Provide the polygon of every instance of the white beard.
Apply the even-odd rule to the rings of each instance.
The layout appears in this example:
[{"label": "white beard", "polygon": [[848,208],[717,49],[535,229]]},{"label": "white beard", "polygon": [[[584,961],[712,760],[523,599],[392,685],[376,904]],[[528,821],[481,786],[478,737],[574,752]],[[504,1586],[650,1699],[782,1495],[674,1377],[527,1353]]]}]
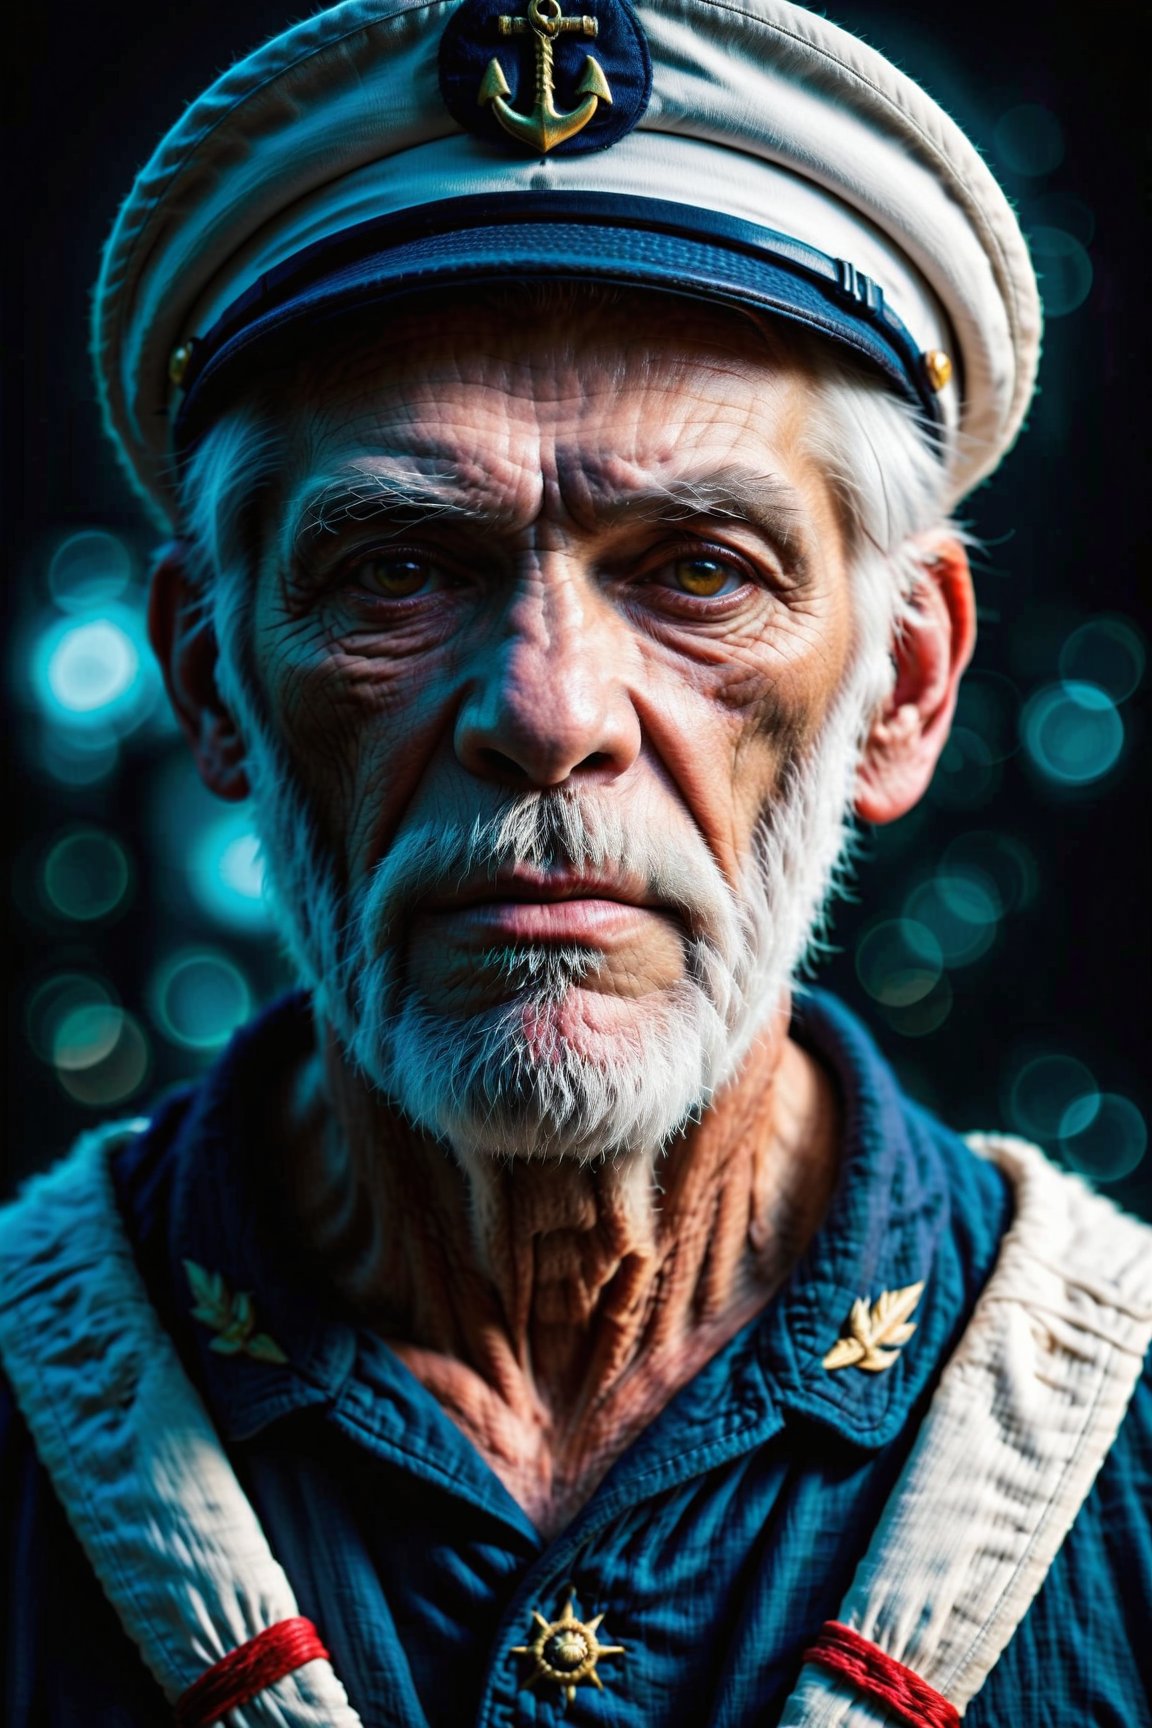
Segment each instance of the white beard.
[{"label": "white beard", "polygon": [[[813,748],[786,768],[780,795],[758,824],[751,857],[734,891],[688,818],[627,807],[610,790],[537,792],[514,798],[468,829],[427,823],[402,830],[368,881],[344,894],[290,768],[260,726],[248,762],[257,822],[282,935],[321,1016],[363,1076],[416,1125],[445,1140],[466,1166],[495,1156],[609,1160],[650,1168],[661,1149],[740,1067],[758,1033],[766,1029],[811,945],[847,849],[859,743],[881,679],[873,655],[859,660]],[[680,911],[685,923],[683,977],[675,987],[636,998],[630,1031],[570,1038],[557,1025],[557,1008],[597,970],[598,954],[584,947],[530,944],[506,951],[497,963],[508,981],[505,1001],[469,1016],[436,1011],[404,977],[406,917],[419,897],[518,862],[595,868],[605,864],[648,883],[652,896]]]}]

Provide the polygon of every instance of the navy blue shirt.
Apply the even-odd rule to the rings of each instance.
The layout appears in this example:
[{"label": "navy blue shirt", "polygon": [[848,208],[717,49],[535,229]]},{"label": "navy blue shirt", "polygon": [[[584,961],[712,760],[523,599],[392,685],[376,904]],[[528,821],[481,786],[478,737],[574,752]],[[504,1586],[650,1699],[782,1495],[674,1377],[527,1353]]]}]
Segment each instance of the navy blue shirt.
[{"label": "navy blue shirt", "polygon": [[[310,1277],[282,1216],[266,1100],[312,1035],[306,1003],[293,997],[246,1030],[202,1085],[169,1101],[116,1163],[117,1192],[145,1279],[307,1616],[317,1624],[353,1705],[370,1728],[509,1728],[563,1721],[573,1728],[765,1728],[777,1720],[809,1642],[840,1606],[945,1363],[989,1274],[1010,1213],[1003,1177],[905,1096],[859,1024],[827,996],[804,1002],[793,1031],[823,1062],[840,1088],[844,1127],[841,1176],[827,1219],[781,1293],[686,1386],[623,1455],[567,1529],[545,1540],[459,1429],[380,1338],[358,1327]],[[1152,1723],[1142,1659],[1152,1625],[1152,1383],[1144,1382],[1093,1490],[1030,1612],[964,1720],[974,1728],[1135,1728]],[[0,1563],[5,1591],[4,1728],[136,1728],[169,1720],[169,1711],[94,1581],[0,1384]],[[924,1280],[915,1333],[885,1373],[829,1372],[821,1365],[856,1299]],[[603,1615],[598,1637],[625,1650],[599,1662],[602,1692],[583,1682],[569,1703],[513,1648],[531,1643],[534,1611],[554,1621],[571,1596],[579,1618]],[[252,1291],[259,1326],[284,1349],[286,1365],[211,1351],[212,1331],[194,1320],[184,1260],[221,1273],[231,1291]]]}]

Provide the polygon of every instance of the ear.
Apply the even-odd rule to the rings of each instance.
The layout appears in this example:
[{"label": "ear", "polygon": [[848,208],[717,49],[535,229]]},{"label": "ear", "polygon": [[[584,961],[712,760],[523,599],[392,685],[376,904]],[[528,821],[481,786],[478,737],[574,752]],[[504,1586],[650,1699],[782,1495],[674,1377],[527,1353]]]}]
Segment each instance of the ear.
[{"label": "ear", "polygon": [[913,610],[891,646],[897,672],[893,691],[872,723],[858,768],[855,809],[862,819],[876,824],[894,821],[914,807],[926,791],[950,731],[961,675],[971,658],[975,642],[975,602],[967,555],[958,541],[943,532],[919,539],[924,571],[913,600]]},{"label": "ear", "polygon": [[148,618],[149,637],[161,669],[170,703],[190,744],[202,780],[218,797],[236,802],[249,796],[249,784],[245,768],[246,748],[236,722],[220,695],[217,683],[218,646],[209,611],[189,580],[185,550],[179,541],[165,548],[152,574]]}]

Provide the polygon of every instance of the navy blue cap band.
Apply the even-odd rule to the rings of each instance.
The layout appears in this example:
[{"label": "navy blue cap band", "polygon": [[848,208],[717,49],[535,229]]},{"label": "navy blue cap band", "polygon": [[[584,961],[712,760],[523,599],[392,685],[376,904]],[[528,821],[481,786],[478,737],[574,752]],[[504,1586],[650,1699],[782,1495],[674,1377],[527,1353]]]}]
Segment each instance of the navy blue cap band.
[{"label": "navy blue cap band", "polygon": [[666,201],[614,194],[520,192],[462,197],[409,208],[353,227],[309,246],[260,278],[193,344],[173,432],[176,451],[189,447],[226,382],[231,389],[265,352],[269,342],[305,320],[314,324],[438,284],[531,277],[586,279],[655,288],[681,296],[737,304],[791,320],[831,339],[880,371],[933,425],[941,423],[940,405],[924,374],[922,354],[876,284],[853,267],[777,232],[724,214]]}]

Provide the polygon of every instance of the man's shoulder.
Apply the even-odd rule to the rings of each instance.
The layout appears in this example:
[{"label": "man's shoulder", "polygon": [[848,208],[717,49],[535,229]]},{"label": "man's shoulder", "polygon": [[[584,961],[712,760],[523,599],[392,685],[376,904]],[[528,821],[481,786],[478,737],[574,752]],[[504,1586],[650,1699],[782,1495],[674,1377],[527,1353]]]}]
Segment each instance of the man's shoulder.
[{"label": "man's shoulder", "polygon": [[0,1720],[14,1728],[33,1728],[47,1721],[140,1724],[163,1720],[171,1711],[87,1555],[66,1504],[77,1499],[59,1491],[72,1458],[102,1492],[133,1464],[128,1444],[100,1459],[80,1418],[94,1415],[98,1426],[133,1395],[138,1379],[125,1342],[135,1314],[161,1305],[159,1277],[144,1294],[134,1272],[150,1257],[162,1263],[167,1253],[167,1227],[179,1129],[192,1100],[183,1093],[163,1099],[150,1116],[105,1125],[84,1134],[52,1168],[30,1180],[0,1214],[0,1618]]},{"label": "man's shoulder", "polygon": [[987,1133],[967,1135],[965,1144],[975,1155],[995,1165],[1009,1182],[1012,1198],[1012,1222],[997,1264],[1002,1288],[1018,1287],[1033,1307],[1042,1308],[1057,1288],[1064,1290],[1069,1323],[1093,1327],[1121,1350],[1144,1349],[1152,1319],[1152,1224],[1121,1209],[1077,1174],[1055,1163],[1041,1148],[1013,1135]]},{"label": "man's shoulder", "polygon": [[170,1710],[89,1565],[38,1456],[6,1376],[0,1366],[0,1718],[8,1728],[37,1728],[48,1722],[82,1722],[101,1725],[153,1723],[167,1719]]},{"label": "man's shoulder", "polygon": [[1150,1353],[1116,1435],[1091,1489],[1023,1621],[965,1715],[966,1728],[998,1728],[1003,1721],[1021,1720],[1021,1700],[1034,1700],[1036,1720],[1054,1723],[1091,1723],[1102,1728],[1152,1728],[1152,1702],[1147,1661],[1148,1626],[1152,1625],[1152,1357]]},{"label": "man's shoulder", "polygon": [[[1073,1173],[1057,1166],[1040,1149],[1010,1135],[968,1135],[968,1150],[1001,1171],[1011,1187],[1012,1211],[993,1277],[954,1359],[968,1391],[989,1376],[991,1429],[997,1440],[989,1455],[987,1516],[994,1543],[1010,1545],[1021,1522],[1027,1474],[1040,1459],[1043,1515],[1018,1565],[1022,1577],[1034,1552],[1046,1555],[1036,1594],[969,1713],[975,1728],[1012,1717],[1043,1675],[1049,1721],[1152,1725],[1142,1656],[1152,1609],[1152,1226],[1123,1212]],[[1047,1523],[1068,1532],[1046,1544]]]},{"label": "man's shoulder", "polygon": [[150,1233],[167,1207],[175,1167],[178,1136],[197,1095],[193,1087],[181,1087],[159,1098],[146,1114],[100,1124],[85,1131],[48,1167],[27,1177],[16,1193],[0,1205],[0,1262],[10,1262],[14,1254],[26,1257],[28,1230],[67,1229],[67,1222],[97,1186],[115,1199],[130,1237],[135,1239]]}]

